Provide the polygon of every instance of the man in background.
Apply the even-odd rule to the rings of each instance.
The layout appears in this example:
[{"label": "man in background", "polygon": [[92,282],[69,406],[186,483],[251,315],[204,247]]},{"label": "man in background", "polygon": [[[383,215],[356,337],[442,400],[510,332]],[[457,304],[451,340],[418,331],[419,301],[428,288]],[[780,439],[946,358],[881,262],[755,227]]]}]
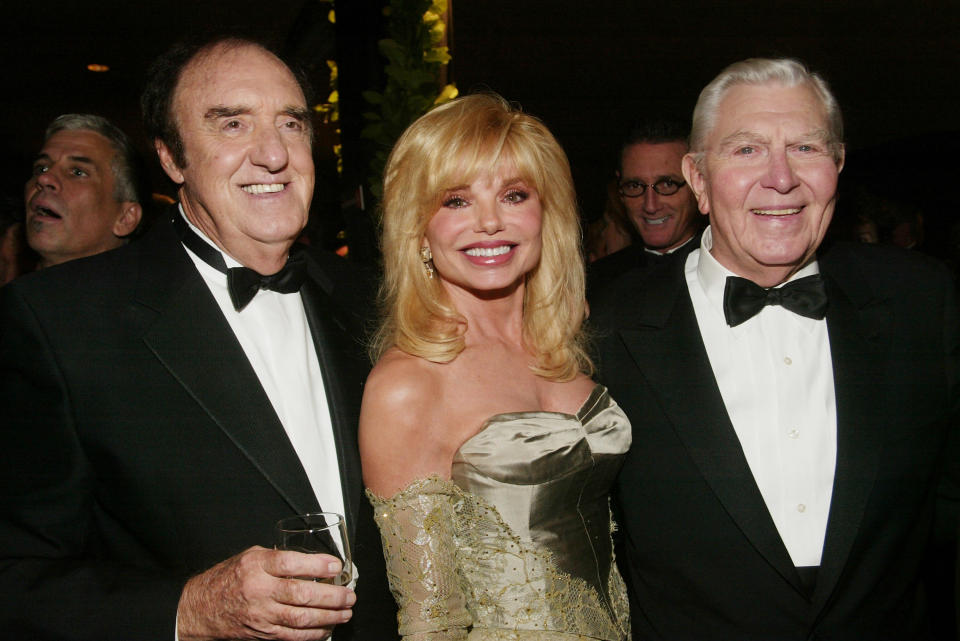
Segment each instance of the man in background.
[{"label": "man in background", "polygon": [[588,266],[588,291],[592,296],[596,290],[635,266],[649,267],[669,256],[681,257],[697,246],[695,240],[701,225],[695,198],[682,173],[681,160],[687,152],[687,130],[681,123],[667,120],[656,120],[643,123],[634,128],[623,141],[616,177],[619,200],[642,243],[634,244],[595,261]]},{"label": "man in background", "polygon": [[105,118],[89,114],[64,114],[53,120],[45,131],[44,143],[33,164],[31,176],[25,185],[24,198],[26,209],[26,235],[29,246],[40,256],[38,267],[43,268],[106,251],[121,246],[137,229],[143,217],[142,199],[147,195],[139,193],[138,155],[125,134]]}]

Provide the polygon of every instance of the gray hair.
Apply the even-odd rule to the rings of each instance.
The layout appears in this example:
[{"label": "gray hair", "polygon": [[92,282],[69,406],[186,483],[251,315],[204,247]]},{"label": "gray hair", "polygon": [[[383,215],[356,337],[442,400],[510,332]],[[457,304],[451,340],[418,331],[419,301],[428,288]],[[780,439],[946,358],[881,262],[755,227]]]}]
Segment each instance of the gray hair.
[{"label": "gray hair", "polygon": [[837,163],[841,161],[843,150],[843,126],[841,110],[826,81],[818,74],[810,71],[802,62],[792,59],[751,58],[729,65],[702,90],[694,109],[690,137],[690,149],[693,153],[697,164],[701,164],[705,152],[706,139],[715,124],[718,107],[728,91],[737,85],[778,85],[784,87],[806,86],[812,90],[823,106],[827,117],[827,142],[832,156]]},{"label": "gray hair", "polygon": [[66,130],[89,130],[106,138],[115,152],[111,165],[115,181],[113,196],[117,202],[141,202],[139,183],[139,156],[126,134],[107,119],[93,114],[63,114],[54,119],[46,129],[44,143],[57,133]]}]

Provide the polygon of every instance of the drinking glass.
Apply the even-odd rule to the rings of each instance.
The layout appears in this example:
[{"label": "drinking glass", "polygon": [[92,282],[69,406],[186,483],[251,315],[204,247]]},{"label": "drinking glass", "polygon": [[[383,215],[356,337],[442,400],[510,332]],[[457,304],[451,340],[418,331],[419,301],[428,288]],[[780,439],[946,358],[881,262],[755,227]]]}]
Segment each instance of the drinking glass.
[{"label": "drinking glass", "polygon": [[275,530],[275,548],[279,550],[290,550],[305,553],[326,553],[339,557],[342,562],[342,571],[334,577],[298,577],[336,585],[348,585],[352,577],[352,563],[344,516],[337,513],[329,512],[317,512],[285,518],[277,522]]}]

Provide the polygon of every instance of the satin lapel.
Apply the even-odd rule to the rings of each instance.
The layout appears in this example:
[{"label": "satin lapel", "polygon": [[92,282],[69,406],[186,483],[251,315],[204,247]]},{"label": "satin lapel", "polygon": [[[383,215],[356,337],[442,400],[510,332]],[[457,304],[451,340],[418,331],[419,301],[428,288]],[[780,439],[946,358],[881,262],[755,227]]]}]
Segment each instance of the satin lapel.
[{"label": "satin lapel", "polygon": [[173,376],[289,504],[294,513],[316,512],[317,504],[308,479],[257,377],[211,293],[174,235],[171,227],[165,240],[150,250],[156,254],[147,258],[138,289],[138,302],[157,311],[156,319],[144,334],[143,340]]},{"label": "satin lapel", "polygon": [[366,372],[362,370],[358,356],[362,349],[357,332],[350,329],[356,323],[340,313],[330,296],[331,282],[312,258],[308,263],[310,276],[301,290],[308,321],[321,368],[336,444],[349,537],[353,539],[362,489],[361,470],[357,440],[357,429],[362,388]]},{"label": "satin lapel", "polygon": [[645,291],[634,309],[641,310],[639,322],[648,326],[635,330],[621,330],[621,337],[645,379],[662,401],[662,407],[700,472],[736,525],[759,553],[799,591],[803,591],[798,575],[772,520],[750,470],[726,410],[709,362],[689,296],[681,265],[670,278],[659,278]]},{"label": "satin lapel", "polygon": [[[829,302],[827,321],[833,366],[837,413],[837,462],[827,531],[814,599],[821,607],[833,590],[842,572],[857,534],[871,489],[877,476],[883,436],[878,430],[871,410],[877,382],[883,375],[883,364],[889,343],[888,322],[888,305],[881,295],[875,295],[869,284],[850,266],[824,273]],[[830,263],[825,262],[820,266],[826,270]]]}]

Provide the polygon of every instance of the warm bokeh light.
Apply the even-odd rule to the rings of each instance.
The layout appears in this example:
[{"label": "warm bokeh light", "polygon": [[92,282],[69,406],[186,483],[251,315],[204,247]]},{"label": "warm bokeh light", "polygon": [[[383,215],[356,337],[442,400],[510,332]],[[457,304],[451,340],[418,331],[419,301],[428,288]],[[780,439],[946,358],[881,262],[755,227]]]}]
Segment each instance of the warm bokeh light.
[{"label": "warm bokeh light", "polygon": [[86,66],[87,70],[100,73],[109,71],[110,67],[107,65],[91,63]]}]

